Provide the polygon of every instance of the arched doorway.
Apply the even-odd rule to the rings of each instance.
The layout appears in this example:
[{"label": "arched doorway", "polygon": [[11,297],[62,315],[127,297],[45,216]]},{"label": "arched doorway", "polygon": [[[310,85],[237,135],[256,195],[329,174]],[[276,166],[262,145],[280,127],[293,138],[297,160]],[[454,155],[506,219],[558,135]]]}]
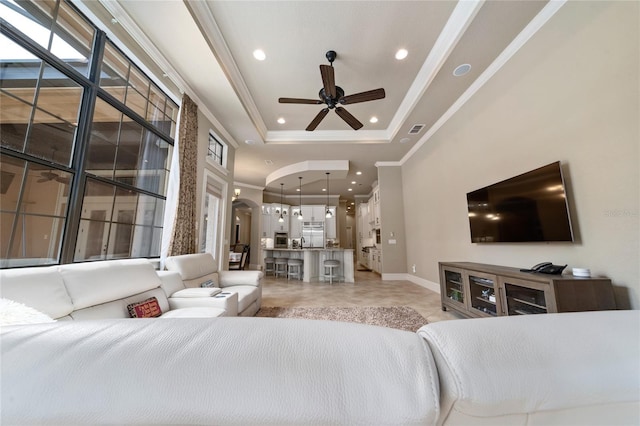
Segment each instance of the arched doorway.
[{"label": "arched doorway", "polygon": [[258,260],[259,254],[259,234],[260,206],[252,200],[239,198],[232,202],[232,214],[231,227],[229,235],[230,241],[230,250],[233,251],[236,245],[245,245],[249,247],[249,254],[247,260],[245,269],[258,269],[260,264]]}]

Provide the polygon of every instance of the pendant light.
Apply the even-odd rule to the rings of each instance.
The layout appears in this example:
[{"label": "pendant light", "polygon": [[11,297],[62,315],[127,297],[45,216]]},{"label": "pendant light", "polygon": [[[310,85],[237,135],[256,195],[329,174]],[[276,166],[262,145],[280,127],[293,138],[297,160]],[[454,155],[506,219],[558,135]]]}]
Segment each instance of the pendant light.
[{"label": "pendant light", "polygon": [[301,185],[302,177],[299,177],[299,198],[300,212],[299,210],[298,220],[303,221],[302,208],[301,194],[302,195],[301,189]]},{"label": "pendant light", "polygon": [[327,189],[326,187],[327,193],[327,202],[325,218],[331,218],[332,216],[332,214],[329,208],[329,177],[330,173],[328,172],[326,172],[327,178]]},{"label": "pendant light", "polygon": [[281,223],[284,222],[283,213],[283,207],[282,203],[283,197],[283,183],[281,183],[281,202],[280,215],[278,221],[279,222]]}]

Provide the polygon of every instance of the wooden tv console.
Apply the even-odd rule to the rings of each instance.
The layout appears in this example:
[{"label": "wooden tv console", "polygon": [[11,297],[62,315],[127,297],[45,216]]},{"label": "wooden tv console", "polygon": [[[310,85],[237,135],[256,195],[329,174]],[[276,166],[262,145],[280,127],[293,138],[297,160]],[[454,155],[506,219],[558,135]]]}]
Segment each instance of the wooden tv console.
[{"label": "wooden tv console", "polygon": [[522,272],[517,268],[467,262],[439,262],[442,310],[452,309],[468,317],[480,317],[567,312],[616,309],[614,294],[611,280],[606,278],[582,278],[569,275],[553,275]]}]

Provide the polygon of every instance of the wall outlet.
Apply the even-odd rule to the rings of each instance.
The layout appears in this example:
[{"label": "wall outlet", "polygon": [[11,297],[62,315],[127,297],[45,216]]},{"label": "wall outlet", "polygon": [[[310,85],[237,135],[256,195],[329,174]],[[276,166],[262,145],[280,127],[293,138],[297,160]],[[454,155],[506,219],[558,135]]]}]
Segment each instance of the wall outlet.
[{"label": "wall outlet", "polygon": [[414,263],[412,266],[412,273],[416,273],[416,266]]}]

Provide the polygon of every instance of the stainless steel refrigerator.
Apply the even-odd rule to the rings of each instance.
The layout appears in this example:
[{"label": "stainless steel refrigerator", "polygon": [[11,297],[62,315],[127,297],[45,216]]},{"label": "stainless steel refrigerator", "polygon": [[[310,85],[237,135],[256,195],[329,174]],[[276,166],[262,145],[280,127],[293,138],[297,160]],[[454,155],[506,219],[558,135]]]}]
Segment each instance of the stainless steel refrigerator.
[{"label": "stainless steel refrigerator", "polygon": [[305,240],[301,243],[303,248],[324,248],[324,222],[303,222],[302,232],[302,236]]}]

